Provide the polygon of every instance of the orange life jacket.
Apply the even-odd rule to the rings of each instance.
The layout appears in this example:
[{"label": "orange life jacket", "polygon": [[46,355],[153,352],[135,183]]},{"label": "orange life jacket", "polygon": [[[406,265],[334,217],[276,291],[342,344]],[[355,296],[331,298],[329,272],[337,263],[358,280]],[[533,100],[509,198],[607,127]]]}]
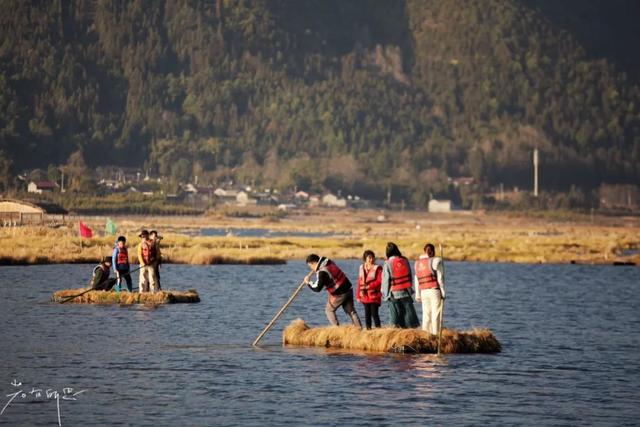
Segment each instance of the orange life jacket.
[{"label": "orange life jacket", "polygon": [[426,289],[438,289],[439,287],[437,279],[437,275],[432,266],[432,262],[433,258],[424,257],[420,257],[415,264],[415,269],[420,291],[421,290]]},{"label": "orange life jacket", "polygon": [[341,286],[346,282],[347,278],[340,268],[331,260],[327,260],[324,266],[323,266],[317,271],[324,271],[328,273],[331,277],[333,282],[331,286],[325,288],[329,293],[333,295],[340,286]]},{"label": "orange life jacket", "polygon": [[155,260],[156,256],[156,248],[154,244],[150,242],[144,241],[141,244],[142,249],[141,254],[142,252],[142,257],[145,264],[150,264],[152,260]]},{"label": "orange life jacket", "polygon": [[126,247],[122,247],[124,248],[118,248],[118,253],[116,259],[116,266],[128,266],[129,262],[128,253],[128,251]]},{"label": "orange life jacket", "polygon": [[401,257],[393,256],[386,261],[389,263],[391,272],[390,285],[391,283],[391,291],[399,291],[413,287],[412,286],[412,282],[410,265],[408,261],[405,257]]},{"label": "orange life jacket", "polygon": [[[376,283],[376,279],[378,279],[378,273],[381,266],[376,264],[374,264],[370,270],[365,275],[364,265],[360,265],[358,277],[358,289],[357,296],[362,303],[381,303],[381,299],[380,282]],[[363,296],[363,291],[365,291]]]}]

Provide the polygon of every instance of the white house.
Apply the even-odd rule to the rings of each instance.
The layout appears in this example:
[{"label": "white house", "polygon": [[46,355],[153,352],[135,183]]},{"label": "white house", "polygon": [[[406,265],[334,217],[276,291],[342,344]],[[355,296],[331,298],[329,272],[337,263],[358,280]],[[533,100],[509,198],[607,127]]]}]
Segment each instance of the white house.
[{"label": "white house", "polygon": [[451,212],[452,205],[450,200],[443,200],[431,199],[428,204],[428,212],[433,213],[446,213]]},{"label": "white house", "polygon": [[347,202],[344,198],[340,198],[334,195],[329,193],[322,197],[322,204],[326,206],[333,207],[338,207],[343,208],[347,206]]},{"label": "white house", "polygon": [[57,184],[53,182],[49,181],[33,182],[33,181],[28,184],[27,189],[28,193],[34,193],[41,194],[45,192],[53,192],[57,188]]},{"label": "white house", "polygon": [[238,205],[244,206],[250,204],[256,204],[257,200],[249,195],[246,191],[241,191],[237,193],[236,197],[236,201]]}]

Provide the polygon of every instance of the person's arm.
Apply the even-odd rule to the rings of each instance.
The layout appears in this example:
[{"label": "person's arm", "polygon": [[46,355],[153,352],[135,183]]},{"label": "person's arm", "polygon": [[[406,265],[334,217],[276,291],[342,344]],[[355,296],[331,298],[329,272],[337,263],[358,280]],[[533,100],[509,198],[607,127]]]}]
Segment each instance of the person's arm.
[{"label": "person's arm", "polygon": [[138,261],[139,261],[140,266],[144,266],[145,264],[142,255],[142,244],[139,244],[137,248]]},{"label": "person's arm", "polygon": [[118,255],[119,250],[118,247],[115,247],[112,253],[112,267],[117,277],[118,274],[117,265],[116,263]]},{"label": "person's arm", "polygon": [[444,270],[443,266],[443,262],[441,258],[436,258],[434,261],[434,269],[436,270],[438,283],[440,290],[442,299],[446,299],[445,290]]},{"label": "person's arm", "polygon": [[310,281],[307,283],[310,289],[315,292],[319,292],[327,285],[327,281],[331,279],[328,273],[324,271],[320,271],[315,275],[317,276],[316,281]]},{"label": "person's arm", "polygon": [[419,281],[416,273],[413,277],[414,290],[416,297],[416,301],[420,302],[421,300],[421,298],[419,286]]},{"label": "person's arm", "polygon": [[162,255],[160,247],[160,243],[158,241],[156,248],[156,261],[158,265],[160,265],[162,261]]},{"label": "person's arm", "polygon": [[383,266],[382,278],[381,283],[381,289],[382,297],[385,301],[389,300],[392,295],[391,294],[389,280],[390,282],[390,272],[389,274],[387,263]]},{"label": "person's arm", "polygon": [[99,285],[105,280],[104,275],[102,268],[96,268],[94,271],[91,284],[91,288],[94,289]]}]

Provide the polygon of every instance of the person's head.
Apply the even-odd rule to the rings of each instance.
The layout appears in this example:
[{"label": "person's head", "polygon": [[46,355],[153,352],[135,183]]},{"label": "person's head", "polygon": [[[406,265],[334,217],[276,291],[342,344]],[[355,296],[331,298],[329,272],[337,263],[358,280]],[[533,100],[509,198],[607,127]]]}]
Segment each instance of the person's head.
[{"label": "person's head", "polygon": [[434,257],[435,255],[435,248],[433,244],[429,243],[427,243],[424,247],[424,252],[430,257]]},{"label": "person's head", "polygon": [[363,254],[362,259],[365,264],[368,262],[369,264],[373,264],[375,261],[375,255],[373,251],[369,250],[365,250]]},{"label": "person's head", "polygon": [[110,256],[105,256],[104,258],[103,256],[102,263],[105,264],[107,266],[111,266],[112,262],[112,260]]},{"label": "person's head", "polygon": [[149,238],[149,234],[148,230],[144,229],[140,231],[139,237],[143,240],[148,240]]},{"label": "person's head", "polygon": [[392,242],[388,242],[386,248],[386,257],[387,259],[393,256],[402,256],[401,252],[396,244]]},{"label": "person's head", "polygon": [[117,245],[119,248],[123,248],[125,246],[126,242],[126,237],[124,236],[119,236],[117,239]]},{"label": "person's head", "polygon": [[311,253],[313,254],[308,255],[306,259],[306,262],[312,271],[316,271],[317,266],[320,259],[320,257],[316,254]]},{"label": "person's head", "polygon": [[149,233],[150,239],[154,241],[158,241],[162,239],[162,237],[157,234],[159,233],[155,230],[151,230]]}]

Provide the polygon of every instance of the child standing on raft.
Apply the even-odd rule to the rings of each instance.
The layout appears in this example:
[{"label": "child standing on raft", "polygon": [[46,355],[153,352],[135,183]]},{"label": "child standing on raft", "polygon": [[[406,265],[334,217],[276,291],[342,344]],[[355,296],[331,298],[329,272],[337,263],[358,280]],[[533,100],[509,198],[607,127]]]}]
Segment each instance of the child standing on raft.
[{"label": "child standing on raft", "polygon": [[372,326],[372,318],[375,327],[380,328],[379,308],[381,304],[382,294],[381,295],[382,266],[375,264],[375,256],[374,252],[370,250],[366,250],[363,254],[363,264],[359,266],[358,280],[356,294],[356,299],[363,304],[365,312],[365,324],[368,331]]}]

